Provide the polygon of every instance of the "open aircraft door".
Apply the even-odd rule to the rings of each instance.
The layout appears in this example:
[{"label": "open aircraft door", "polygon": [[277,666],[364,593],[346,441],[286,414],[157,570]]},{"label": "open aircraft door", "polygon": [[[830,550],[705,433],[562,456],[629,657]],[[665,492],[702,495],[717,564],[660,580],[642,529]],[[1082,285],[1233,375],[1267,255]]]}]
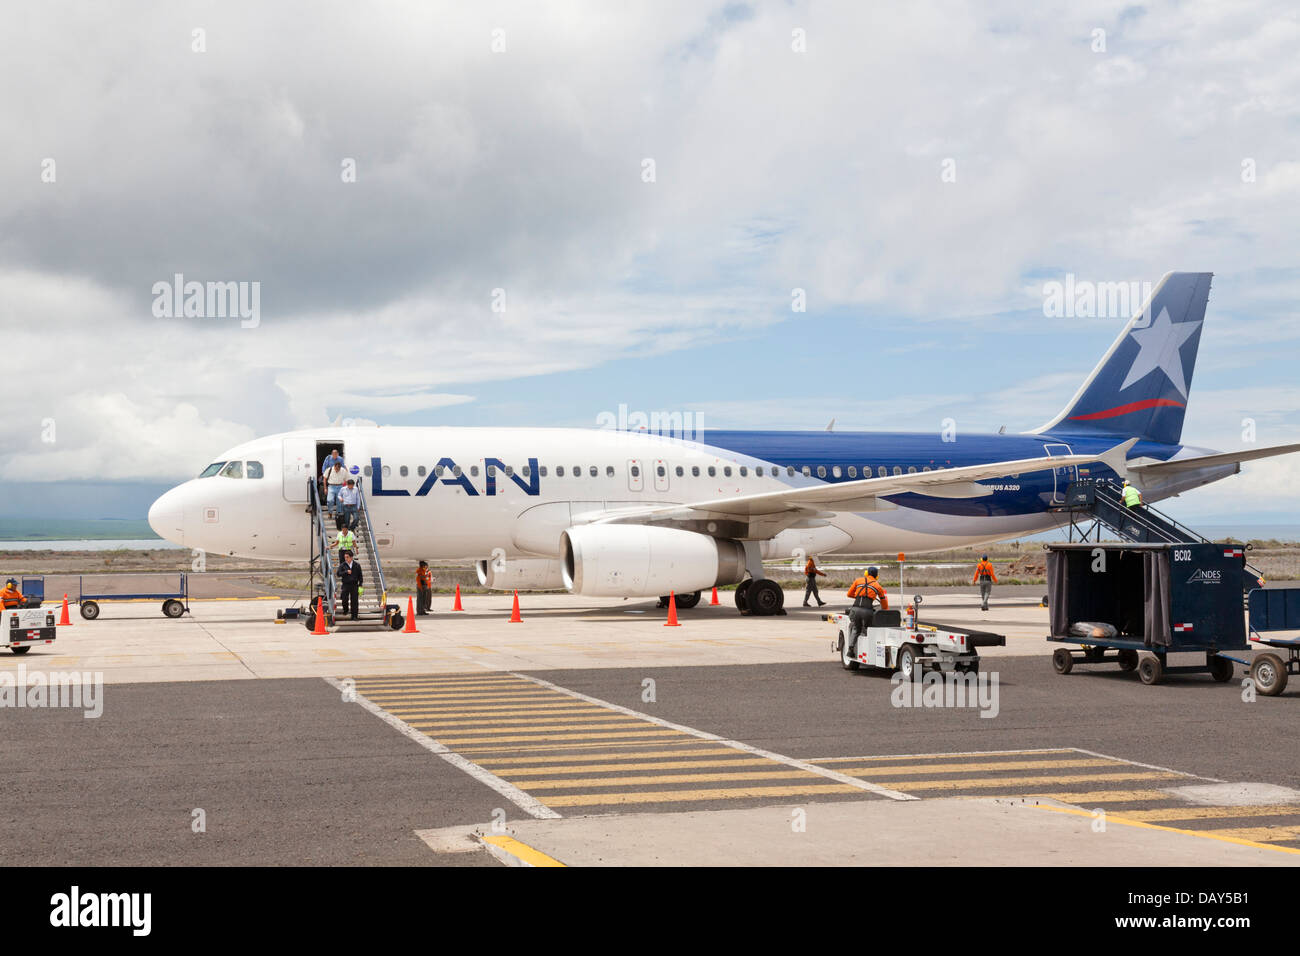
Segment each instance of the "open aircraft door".
[{"label": "open aircraft door", "polygon": [[316,467],[316,442],[310,438],[285,438],[283,442],[283,496],[286,501],[304,504],[307,500],[307,480],[315,477]]},{"label": "open aircraft door", "polygon": [[666,461],[662,459],[657,459],[653,462],[654,476],[654,482],[656,491],[665,492],[669,490],[669,478],[668,465]]},{"label": "open aircraft door", "polygon": [[[1078,478],[1076,466],[1053,468],[1054,485],[1051,504],[1056,505],[1064,503],[1067,489]],[[1069,445],[1061,443],[1057,444],[1044,444],[1044,452],[1051,457],[1070,456],[1072,452]]]}]

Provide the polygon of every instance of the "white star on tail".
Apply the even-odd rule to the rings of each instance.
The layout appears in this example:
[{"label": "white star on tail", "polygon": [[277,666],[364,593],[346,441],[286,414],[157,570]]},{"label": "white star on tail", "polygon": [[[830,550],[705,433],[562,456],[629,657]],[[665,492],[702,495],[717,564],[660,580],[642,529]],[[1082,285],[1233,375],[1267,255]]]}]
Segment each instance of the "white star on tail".
[{"label": "white star on tail", "polygon": [[1131,337],[1139,344],[1140,350],[1120,388],[1123,390],[1155,369],[1160,369],[1186,401],[1188,393],[1180,351],[1181,347],[1199,328],[1201,321],[1173,324],[1167,310],[1162,308],[1157,318],[1148,328],[1131,331]]}]

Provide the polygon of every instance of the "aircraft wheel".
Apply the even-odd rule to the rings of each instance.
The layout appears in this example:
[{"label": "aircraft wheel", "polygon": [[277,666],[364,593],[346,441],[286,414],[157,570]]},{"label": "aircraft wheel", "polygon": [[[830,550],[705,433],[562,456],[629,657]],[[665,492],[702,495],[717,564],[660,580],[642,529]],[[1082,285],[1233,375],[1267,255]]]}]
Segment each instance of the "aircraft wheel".
[{"label": "aircraft wheel", "polygon": [[680,610],[694,608],[700,603],[701,597],[701,592],[697,591],[692,593],[679,594],[675,596],[676,607]]},{"label": "aircraft wheel", "polygon": [[749,613],[750,607],[747,598],[747,593],[750,586],[754,583],[752,579],[745,579],[738,584],[735,593],[735,604],[742,614]]},{"label": "aircraft wheel", "polygon": [[1259,693],[1265,696],[1276,696],[1282,693],[1287,685],[1288,677],[1286,667],[1279,656],[1269,653],[1265,653],[1256,657],[1250,668],[1250,675]]},{"label": "aircraft wheel", "polygon": [[754,582],[747,592],[746,599],[751,613],[757,616],[770,616],[776,614],[783,608],[784,596],[783,590],[776,581],[769,579],[764,579]]}]

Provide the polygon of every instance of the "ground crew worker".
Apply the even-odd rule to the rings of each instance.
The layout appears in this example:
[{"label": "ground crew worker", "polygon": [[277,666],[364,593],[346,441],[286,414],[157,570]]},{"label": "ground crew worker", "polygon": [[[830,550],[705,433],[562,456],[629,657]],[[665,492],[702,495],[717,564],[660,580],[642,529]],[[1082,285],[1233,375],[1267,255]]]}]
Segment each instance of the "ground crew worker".
[{"label": "ground crew worker", "polygon": [[26,600],[20,589],[15,579],[11,578],[6,581],[3,590],[0,590],[0,604],[5,609],[20,608],[25,604]]},{"label": "ground crew worker", "polygon": [[849,655],[856,654],[856,644],[859,634],[870,626],[875,612],[874,601],[878,599],[882,610],[888,609],[888,601],[886,589],[877,581],[878,567],[872,566],[866,569],[863,576],[855,580],[846,595],[854,599],[854,605],[848,610],[851,622],[849,641]]},{"label": "ground crew worker", "polygon": [[987,611],[992,586],[997,580],[993,565],[989,560],[988,555],[984,554],[978,562],[973,576],[972,583],[978,583],[982,605],[982,610]]},{"label": "ground crew worker", "polygon": [[817,568],[813,558],[809,557],[806,563],[804,571],[806,578],[806,587],[803,606],[809,607],[808,599],[810,595],[817,601],[819,607],[825,604],[820,598],[817,587],[816,576],[827,576]]},{"label": "ground crew worker", "polygon": [[1123,481],[1123,499],[1126,508],[1132,509],[1142,504],[1141,494],[1139,490],[1126,479]]},{"label": "ground crew worker", "polygon": [[417,616],[426,616],[431,607],[432,593],[432,574],[426,560],[421,560],[417,569]]},{"label": "ground crew worker", "polygon": [[355,553],[355,536],[351,529],[343,526],[338,532],[334,544],[340,559],[345,551]]}]

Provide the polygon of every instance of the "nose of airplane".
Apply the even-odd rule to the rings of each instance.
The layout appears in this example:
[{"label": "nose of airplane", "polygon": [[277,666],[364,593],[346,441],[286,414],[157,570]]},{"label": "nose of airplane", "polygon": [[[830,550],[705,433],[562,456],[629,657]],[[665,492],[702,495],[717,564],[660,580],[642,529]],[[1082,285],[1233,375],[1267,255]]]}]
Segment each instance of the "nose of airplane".
[{"label": "nose of airplane", "polygon": [[148,513],[148,521],[154,532],[167,541],[180,545],[184,545],[184,509],[180,489],[171,489],[158,498],[151,506]]}]

